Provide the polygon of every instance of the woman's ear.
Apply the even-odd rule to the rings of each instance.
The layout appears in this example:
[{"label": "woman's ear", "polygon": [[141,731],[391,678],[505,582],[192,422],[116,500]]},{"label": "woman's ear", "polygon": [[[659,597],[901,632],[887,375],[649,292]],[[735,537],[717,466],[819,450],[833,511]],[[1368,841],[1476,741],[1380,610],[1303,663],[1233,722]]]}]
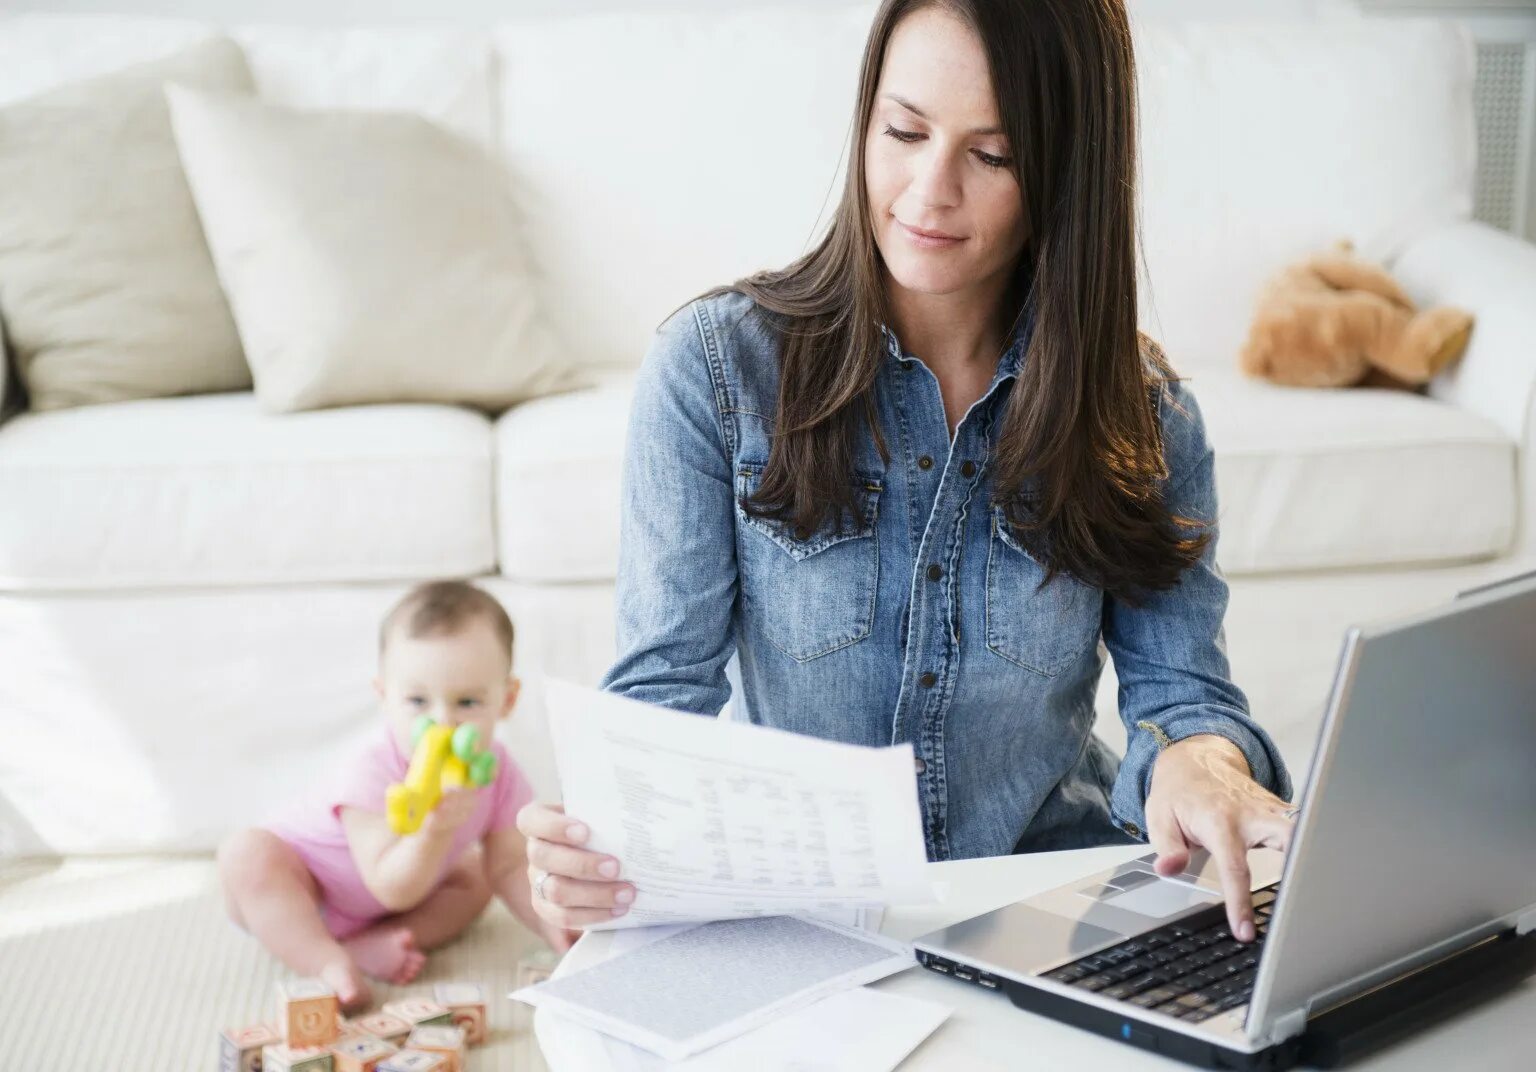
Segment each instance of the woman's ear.
[{"label": "woman's ear", "polygon": [[508,676],[507,686],[502,709],[499,718],[506,718],[514,708],[520,693],[521,681],[514,673]]}]

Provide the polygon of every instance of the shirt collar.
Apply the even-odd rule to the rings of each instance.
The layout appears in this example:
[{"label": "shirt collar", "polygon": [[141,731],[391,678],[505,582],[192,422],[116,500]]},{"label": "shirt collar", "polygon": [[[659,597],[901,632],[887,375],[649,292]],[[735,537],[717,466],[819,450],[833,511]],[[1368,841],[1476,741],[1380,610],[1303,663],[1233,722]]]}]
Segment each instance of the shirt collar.
[{"label": "shirt collar", "polygon": [[[1017,321],[1008,347],[1000,358],[994,383],[1003,378],[1017,375],[1033,329],[1034,315],[1031,305]],[[879,326],[884,339],[888,355],[895,361],[905,360],[905,354],[893,329],[883,322]]]}]

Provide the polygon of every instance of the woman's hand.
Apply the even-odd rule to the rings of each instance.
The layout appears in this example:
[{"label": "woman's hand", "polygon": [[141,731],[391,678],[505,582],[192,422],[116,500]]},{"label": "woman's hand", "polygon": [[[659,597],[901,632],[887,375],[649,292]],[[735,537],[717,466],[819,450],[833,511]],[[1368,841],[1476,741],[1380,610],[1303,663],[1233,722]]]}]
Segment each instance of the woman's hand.
[{"label": "woman's hand", "polygon": [[1255,935],[1247,851],[1250,847],[1265,846],[1284,851],[1288,849],[1295,823],[1285,814],[1289,805],[1254,781],[1240,748],[1224,738],[1208,734],[1185,738],[1165,748],[1154,763],[1151,787],[1145,806],[1148,838],[1158,857],[1155,870],[1165,876],[1178,874],[1188,866],[1190,847],[1204,847],[1216,861],[1226,902],[1230,931],[1240,941],[1252,941]]},{"label": "woman's hand", "polygon": [[527,839],[528,878],[533,891],[532,906],[548,926],[545,935],[557,952],[564,952],[571,942],[566,941],[563,948],[557,939],[563,931],[622,916],[636,895],[632,884],[616,880],[620,867],[617,858],[578,847],[590,836],[586,825],[565,816],[563,806],[536,802],[527,805],[518,813],[517,826]]}]

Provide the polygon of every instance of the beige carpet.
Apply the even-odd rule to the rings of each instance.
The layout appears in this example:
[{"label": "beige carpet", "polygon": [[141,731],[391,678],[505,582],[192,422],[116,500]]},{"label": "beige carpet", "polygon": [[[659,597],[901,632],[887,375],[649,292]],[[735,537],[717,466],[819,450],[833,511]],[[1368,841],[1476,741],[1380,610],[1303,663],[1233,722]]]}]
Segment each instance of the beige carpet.
[{"label": "beige carpet", "polygon": [[[202,858],[43,861],[0,865],[0,1069],[33,1072],[97,1069],[161,1072],[216,1069],[219,1029],[270,1018],[275,981],[288,973],[222,915],[212,861]],[[434,981],[462,980],[481,984],[488,995],[489,1043],[470,1052],[468,1072],[545,1072],[528,1022],[528,1008],[505,997],[516,986],[518,961],[543,947],[497,902],[456,943],[431,955],[422,978],[404,989],[375,985],[379,1002],[402,994],[429,994]]]}]

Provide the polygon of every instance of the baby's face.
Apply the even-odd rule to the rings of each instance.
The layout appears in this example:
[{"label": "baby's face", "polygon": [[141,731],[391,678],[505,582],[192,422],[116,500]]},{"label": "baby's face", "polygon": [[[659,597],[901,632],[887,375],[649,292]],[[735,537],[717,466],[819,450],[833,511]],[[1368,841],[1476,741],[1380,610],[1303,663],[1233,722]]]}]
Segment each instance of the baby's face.
[{"label": "baby's face", "polygon": [[496,722],[508,714],[516,700],[518,681],[510,675],[508,655],[489,623],[477,621],[452,634],[411,637],[398,630],[387,642],[376,688],[404,751],[410,752],[413,724],[423,713],[442,725],[476,724],[484,741],[489,741]]}]

